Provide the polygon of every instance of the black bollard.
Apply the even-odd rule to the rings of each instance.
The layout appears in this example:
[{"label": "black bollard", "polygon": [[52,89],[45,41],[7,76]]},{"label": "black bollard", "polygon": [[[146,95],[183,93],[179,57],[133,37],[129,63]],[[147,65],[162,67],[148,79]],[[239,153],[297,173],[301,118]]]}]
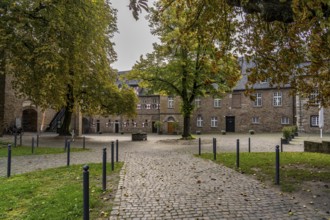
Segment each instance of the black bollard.
[{"label": "black bollard", "polygon": [[34,144],[35,140],[34,142],[34,137],[32,137],[32,146],[31,144],[32,148],[32,154],[34,154]]},{"label": "black bollard", "polygon": [[86,164],[83,168],[83,220],[89,220],[89,166],[87,165]]},{"label": "black bollard", "polygon": [[216,138],[213,138],[213,149],[214,159],[216,162],[216,155],[217,151],[216,146]]},{"label": "black bollard", "polygon": [[36,143],[37,141],[36,146],[38,149],[39,145],[39,134],[37,134]]},{"label": "black bollard", "polygon": [[22,146],[22,131],[20,134],[20,146]]},{"label": "black bollard", "polygon": [[199,138],[199,155],[201,155],[201,138]]},{"label": "black bollard", "polygon": [[237,139],[236,154],[236,165],[238,169],[239,167],[239,161],[240,163],[239,158],[240,160],[239,156],[239,152],[240,154],[239,149],[239,139]]},{"label": "black bollard", "polygon": [[103,165],[102,180],[102,187],[103,191],[106,191],[106,160],[107,162],[106,157],[107,157],[106,148],[103,148]]},{"label": "black bollard", "polygon": [[17,132],[15,132],[14,135],[14,147],[17,147]]},{"label": "black bollard", "polygon": [[248,151],[250,154],[251,150],[251,140],[249,136],[248,143]]},{"label": "black bollard", "polygon": [[111,145],[111,170],[114,171],[114,143],[112,140]]},{"label": "black bollard", "polygon": [[8,152],[7,167],[7,177],[10,177],[11,175],[11,146],[12,145],[8,144]]},{"label": "black bollard", "polygon": [[280,141],[281,145],[281,152],[283,152],[283,143],[284,139],[281,138],[281,143]]},{"label": "black bollard", "polygon": [[275,184],[278,185],[280,184],[280,158],[279,151],[279,147],[280,146],[276,145],[276,162],[275,167],[276,165],[275,180]]},{"label": "black bollard", "polygon": [[117,139],[116,142],[116,162],[118,162],[118,155],[119,151],[118,153],[119,146],[119,143]]},{"label": "black bollard", "polygon": [[85,135],[83,138],[83,149],[85,149]]},{"label": "black bollard", "polygon": [[68,141],[67,144],[67,166],[70,166],[70,141]]}]

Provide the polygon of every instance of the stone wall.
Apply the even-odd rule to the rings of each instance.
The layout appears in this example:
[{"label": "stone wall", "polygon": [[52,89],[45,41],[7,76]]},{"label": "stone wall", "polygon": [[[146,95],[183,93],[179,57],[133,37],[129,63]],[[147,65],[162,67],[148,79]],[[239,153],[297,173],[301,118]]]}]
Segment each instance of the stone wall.
[{"label": "stone wall", "polygon": [[310,152],[325,153],[330,154],[330,142],[326,141],[322,141],[321,143],[318,142],[304,141],[304,151],[306,152]]},{"label": "stone wall", "polygon": [[[278,107],[273,106],[273,93],[278,90],[272,89],[257,91],[255,91],[262,94],[262,105],[259,107],[254,107],[254,103],[250,98],[245,96],[242,91],[235,91],[231,94],[228,94],[221,98],[221,107],[214,107],[214,97],[208,97],[201,99],[201,107],[196,109],[192,118],[192,132],[199,131],[203,133],[220,133],[221,130],[226,130],[226,118],[229,116],[235,117],[235,132],[247,132],[252,129],[258,132],[275,132],[281,131],[282,127],[287,125],[291,125],[294,123],[293,106],[294,100],[287,89],[282,89],[282,105]],[[203,127],[197,129],[197,117],[199,114],[203,119]],[[217,117],[218,121],[218,127],[211,127],[211,117]],[[281,121],[282,117],[289,117],[289,124],[284,125]],[[252,123],[252,117],[259,117],[259,123]],[[236,99],[240,99],[240,102],[236,101],[234,103],[233,96]]]}]

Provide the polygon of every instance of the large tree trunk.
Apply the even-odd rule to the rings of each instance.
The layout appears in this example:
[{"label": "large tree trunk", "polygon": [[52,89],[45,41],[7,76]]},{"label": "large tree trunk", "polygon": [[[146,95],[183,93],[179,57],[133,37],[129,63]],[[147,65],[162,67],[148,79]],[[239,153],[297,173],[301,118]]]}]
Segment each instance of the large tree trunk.
[{"label": "large tree trunk", "polygon": [[5,86],[6,82],[5,69],[5,60],[4,51],[1,51],[0,54],[0,137],[2,137],[4,129],[4,119],[5,97]]},{"label": "large tree trunk", "polygon": [[184,115],[183,131],[182,138],[185,139],[189,139],[191,137],[190,130],[190,114],[186,115]]},{"label": "large tree trunk", "polygon": [[71,135],[70,127],[71,123],[71,120],[73,112],[74,103],[73,90],[73,86],[69,84],[67,86],[68,88],[66,104],[65,109],[65,113],[64,117],[63,122],[60,129],[59,130],[59,135],[64,135],[62,136]]}]

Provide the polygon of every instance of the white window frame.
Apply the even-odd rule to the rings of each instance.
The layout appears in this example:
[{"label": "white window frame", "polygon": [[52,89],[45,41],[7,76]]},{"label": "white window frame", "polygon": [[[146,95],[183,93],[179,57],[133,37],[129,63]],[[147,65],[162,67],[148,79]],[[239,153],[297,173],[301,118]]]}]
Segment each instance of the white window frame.
[{"label": "white window frame", "polygon": [[151,109],[151,104],[146,104],[146,109]]},{"label": "white window frame", "polygon": [[309,102],[312,104],[317,105],[321,102],[317,101],[317,100],[319,96],[319,91],[317,90],[313,91],[309,96]]},{"label": "white window frame", "polygon": [[211,118],[211,127],[218,127],[218,117],[214,116],[212,117]]},{"label": "white window frame", "polygon": [[274,92],[273,95],[273,106],[282,106],[282,92]]},{"label": "white window frame", "polygon": [[198,115],[200,116],[197,116],[197,125],[195,126],[199,127],[203,127],[203,120],[202,116]]},{"label": "white window frame", "polygon": [[200,108],[201,106],[201,99],[200,98],[196,98],[195,100],[195,104],[196,108]]},{"label": "white window frame", "polygon": [[213,103],[214,108],[220,108],[221,106],[221,99],[219,98],[214,98]]},{"label": "white window frame", "polygon": [[317,115],[311,115],[310,118],[310,126],[313,127],[318,127],[319,125],[319,116]]},{"label": "white window frame", "polygon": [[286,125],[290,124],[290,120],[289,117],[284,116],[284,117],[281,118],[281,124]]},{"label": "white window frame", "polygon": [[255,96],[254,107],[261,107],[262,105],[262,93],[255,93]]},{"label": "white window frame", "polygon": [[141,104],[137,104],[137,109],[141,109]]},{"label": "white window frame", "polygon": [[170,109],[174,108],[174,97],[169,96],[168,99],[168,108],[172,108]]},{"label": "white window frame", "polygon": [[260,117],[259,117],[255,116],[257,117],[252,117],[252,124],[260,124]]}]

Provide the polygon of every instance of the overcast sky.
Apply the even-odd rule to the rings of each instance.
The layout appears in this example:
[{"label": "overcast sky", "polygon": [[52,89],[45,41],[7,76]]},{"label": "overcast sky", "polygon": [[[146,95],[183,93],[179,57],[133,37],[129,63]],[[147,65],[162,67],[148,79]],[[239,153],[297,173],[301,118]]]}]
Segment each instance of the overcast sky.
[{"label": "overcast sky", "polygon": [[152,52],[152,43],[156,42],[157,38],[150,33],[150,29],[147,22],[144,17],[145,13],[136,21],[133,17],[131,12],[127,6],[130,0],[111,0],[112,6],[118,10],[117,18],[119,33],[116,33],[114,39],[113,39],[116,45],[115,47],[118,57],[118,61],[113,64],[112,67],[121,71],[130,70],[134,64],[139,58],[141,54],[142,55]]}]

